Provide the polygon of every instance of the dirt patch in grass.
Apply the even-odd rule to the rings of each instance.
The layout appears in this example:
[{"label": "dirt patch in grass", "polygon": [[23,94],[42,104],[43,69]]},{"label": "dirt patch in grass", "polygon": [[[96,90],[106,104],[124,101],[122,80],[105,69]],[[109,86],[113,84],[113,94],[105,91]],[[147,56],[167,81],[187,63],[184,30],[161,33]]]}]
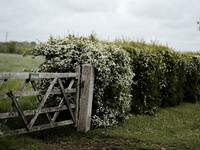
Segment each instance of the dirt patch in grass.
[{"label": "dirt patch in grass", "polygon": [[146,116],[142,115],[134,116],[128,120],[124,122],[108,128],[104,128],[94,129],[85,134],[80,133],[76,132],[76,128],[68,126],[46,130],[30,134],[5,138],[0,139],[0,149],[5,150],[9,149],[16,150],[47,150],[45,149],[52,150],[96,150],[138,150],[185,150],[183,149],[192,150],[198,150],[200,146],[200,126],[199,128],[200,122],[199,116],[200,114],[200,103],[192,104],[183,104],[177,107],[171,108],[162,109],[154,116]]},{"label": "dirt patch in grass", "polygon": [[114,137],[113,138],[109,137],[104,138],[100,138],[92,139],[94,138],[82,137],[76,138],[72,137],[74,138],[58,139],[54,140],[56,141],[51,141],[47,144],[49,144],[55,149],[64,150],[68,149],[66,150],[125,150],[129,149],[134,150],[160,150],[173,149],[173,147],[166,146],[157,144],[147,143],[143,141],[135,139],[130,138],[126,138]]}]

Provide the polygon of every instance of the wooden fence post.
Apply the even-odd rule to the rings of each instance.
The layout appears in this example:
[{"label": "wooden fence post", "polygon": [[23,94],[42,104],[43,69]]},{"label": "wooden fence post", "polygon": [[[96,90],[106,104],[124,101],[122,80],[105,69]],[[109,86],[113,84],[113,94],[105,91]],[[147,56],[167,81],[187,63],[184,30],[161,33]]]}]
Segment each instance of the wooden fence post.
[{"label": "wooden fence post", "polygon": [[84,64],[82,67],[81,84],[81,92],[79,106],[79,110],[78,121],[77,130],[81,132],[86,132],[90,130],[91,121],[92,107],[93,96],[94,80],[94,70],[93,66],[88,64]]}]

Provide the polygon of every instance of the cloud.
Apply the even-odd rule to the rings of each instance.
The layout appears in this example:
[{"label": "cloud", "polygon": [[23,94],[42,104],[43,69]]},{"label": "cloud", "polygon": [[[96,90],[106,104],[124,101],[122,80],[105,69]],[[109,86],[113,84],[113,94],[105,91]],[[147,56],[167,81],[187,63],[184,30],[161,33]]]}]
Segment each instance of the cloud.
[{"label": "cloud", "polygon": [[59,5],[69,9],[69,10],[73,10],[72,11],[81,13],[88,12],[110,12],[116,9],[116,5],[117,6],[119,1],[117,0],[110,1],[106,0],[86,0],[88,1],[80,0],[69,0],[65,1],[60,1],[62,2],[57,4]]},{"label": "cloud", "polygon": [[87,35],[95,31],[99,37],[103,39],[113,39],[123,37],[138,39],[143,39],[148,41],[154,39],[164,43],[168,43],[169,45],[178,49],[189,50],[193,49],[198,51],[200,48],[200,32],[198,32],[196,22],[200,16],[200,8],[199,10],[200,0],[172,0],[168,1],[164,0],[155,0],[151,1],[147,0],[114,0],[110,1],[106,0],[61,0],[57,1],[53,0],[8,0],[4,1],[0,1],[0,40],[5,40],[5,32],[9,32],[9,40],[29,40],[27,41],[35,40],[46,41],[50,34],[57,36],[63,36],[70,32],[83,35]]}]

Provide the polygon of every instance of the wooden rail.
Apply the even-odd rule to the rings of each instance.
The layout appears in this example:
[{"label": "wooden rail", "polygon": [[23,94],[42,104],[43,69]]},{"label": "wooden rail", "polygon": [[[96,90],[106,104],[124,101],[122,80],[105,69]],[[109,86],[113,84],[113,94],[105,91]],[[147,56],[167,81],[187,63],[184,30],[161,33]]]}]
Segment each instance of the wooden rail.
[{"label": "wooden rail", "polygon": [[11,72],[3,72],[5,73],[0,73],[0,80],[15,79],[21,79],[25,80],[27,79],[32,80],[45,79],[60,78],[69,78],[76,77],[79,75],[76,73],[39,73],[23,72],[19,72],[15,73]]},{"label": "wooden rail", "polygon": [[[6,124],[8,119],[16,118],[20,118],[23,123],[23,127],[16,129],[8,131],[1,131],[0,127],[0,136],[27,133],[60,126],[72,124],[79,130],[77,131],[86,132],[90,129],[91,120],[92,104],[93,97],[94,75],[94,68],[90,65],[85,65],[76,67],[76,72],[72,73],[43,73],[21,72],[9,73],[11,72],[0,73],[0,87],[4,84],[9,80],[24,80],[24,83],[20,90],[15,91],[13,90],[9,90],[4,94],[0,96],[0,100],[11,100],[12,104],[12,109],[8,112],[4,112],[0,113],[0,120]],[[31,96],[35,96],[39,104],[36,109],[30,110],[23,110],[19,104],[21,97],[28,97]],[[45,114],[47,123],[47,121],[50,123],[41,124],[43,123],[36,123],[37,119],[42,116],[43,118]],[[47,82],[48,87],[45,89],[38,89],[37,84],[42,82]],[[64,112],[66,118],[59,119],[60,112]],[[30,89],[26,90],[28,84],[32,85],[32,92]],[[55,103],[51,96],[59,97]],[[51,102],[55,105],[47,106],[48,102]]]},{"label": "wooden rail", "polygon": [[[24,125],[23,128],[4,132],[0,131],[0,136],[3,136],[13,134],[18,134],[32,132],[64,125],[72,124],[76,124],[75,117],[78,112],[77,111],[76,107],[79,105],[75,103],[79,101],[75,101],[72,103],[68,100],[70,94],[81,95],[76,92],[80,90],[79,89],[80,71],[76,70],[78,71],[74,73],[32,73],[26,72],[18,73],[20,72],[14,73],[0,73],[0,86],[4,84],[9,80],[25,80],[23,85],[20,89],[22,90],[17,91],[9,90],[4,94],[0,96],[0,100],[11,100],[13,109],[11,110],[17,110],[9,112],[0,113],[0,120],[4,120],[6,123],[8,119],[17,118],[21,118]],[[30,96],[36,96],[39,104],[36,109],[30,110],[23,110],[19,104],[20,98],[23,97],[28,97]],[[56,96],[63,97],[56,106],[47,107],[46,104],[50,97],[51,94]],[[63,111],[68,111],[71,116],[71,119],[69,119],[57,122],[58,116]],[[46,90],[37,89],[36,85],[38,81],[43,81],[43,80],[49,81],[49,85]],[[35,125],[36,121],[40,116],[41,114],[45,114],[49,123],[47,124],[40,124]],[[32,91],[25,89],[28,84],[32,85]],[[69,84],[66,88],[66,84],[64,87],[63,81],[68,81]],[[28,116],[33,118],[27,119]],[[76,67],[79,68],[81,67]]]},{"label": "wooden rail", "polygon": [[[36,91],[14,91],[13,94],[17,97],[27,97],[32,96],[45,95],[43,94],[47,91],[43,90],[40,90]],[[68,94],[72,93],[76,93],[76,89],[65,89],[65,93],[69,93]],[[62,93],[58,90],[52,90],[50,94],[53,95],[53,94],[55,95],[59,95]],[[6,94],[2,95],[0,95],[0,100],[2,100],[10,97]]]}]

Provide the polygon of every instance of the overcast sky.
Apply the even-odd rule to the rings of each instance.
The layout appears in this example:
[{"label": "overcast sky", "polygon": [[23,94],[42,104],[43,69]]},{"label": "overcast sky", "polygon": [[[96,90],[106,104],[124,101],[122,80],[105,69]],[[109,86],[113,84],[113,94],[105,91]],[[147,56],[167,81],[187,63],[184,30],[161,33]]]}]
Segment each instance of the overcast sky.
[{"label": "overcast sky", "polygon": [[118,38],[135,39],[133,40],[157,41],[164,44],[167,44],[171,47],[181,50],[200,50],[200,32],[198,32],[198,28],[196,23],[200,17],[200,0],[0,0],[0,41],[5,41],[6,33],[8,31],[8,40],[27,41],[47,41],[49,35],[59,36],[63,36],[69,33],[73,33],[81,35],[87,35],[93,32],[95,32],[99,38],[111,40]]}]

